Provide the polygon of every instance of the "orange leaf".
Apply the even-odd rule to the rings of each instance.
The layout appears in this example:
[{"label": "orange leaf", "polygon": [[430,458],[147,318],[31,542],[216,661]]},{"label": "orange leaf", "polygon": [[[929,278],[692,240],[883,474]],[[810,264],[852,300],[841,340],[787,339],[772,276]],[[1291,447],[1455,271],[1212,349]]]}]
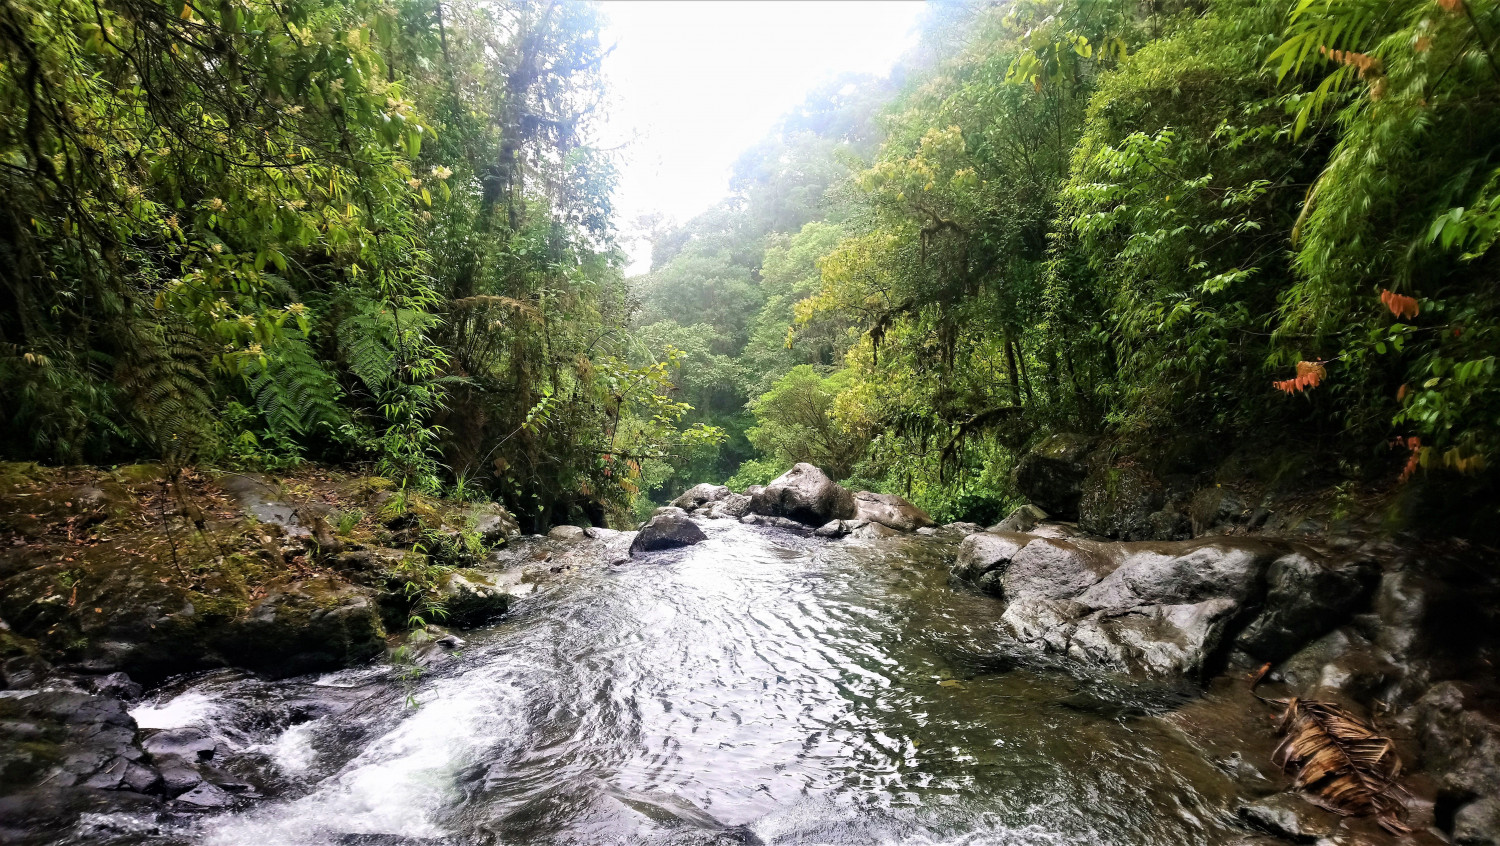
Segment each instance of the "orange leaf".
[{"label": "orange leaf", "polygon": [[1292,379],[1273,382],[1273,387],[1286,393],[1294,393],[1298,391],[1305,391],[1318,386],[1326,373],[1326,369],[1321,362],[1299,361],[1296,366],[1296,376]]},{"label": "orange leaf", "polygon": [[1382,290],[1380,297],[1381,301],[1385,304],[1392,314],[1398,317],[1412,318],[1418,315],[1420,310],[1418,302],[1415,298],[1398,294],[1388,290]]},{"label": "orange leaf", "polygon": [[1409,384],[1402,384],[1398,390],[1397,396],[1398,402],[1403,402],[1409,392]]}]

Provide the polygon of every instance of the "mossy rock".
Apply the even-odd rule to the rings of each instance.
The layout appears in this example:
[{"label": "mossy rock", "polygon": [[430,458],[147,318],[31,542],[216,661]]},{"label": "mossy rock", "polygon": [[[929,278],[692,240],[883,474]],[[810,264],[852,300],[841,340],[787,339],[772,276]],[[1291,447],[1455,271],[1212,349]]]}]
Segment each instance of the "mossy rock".
[{"label": "mossy rock", "polygon": [[245,615],[217,633],[212,641],[232,664],[279,677],[336,669],[367,661],[384,653],[385,631],[380,620],[379,609],[371,591],[331,579],[313,579],[293,584],[256,602]]},{"label": "mossy rock", "polygon": [[1084,481],[1079,505],[1080,527],[1091,533],[1127,541],[1151,539],[1156,535],[1151,516],[1163,508],[1165,497],[1164,488],[1152,473],[1134,464],[1096,468]]}]

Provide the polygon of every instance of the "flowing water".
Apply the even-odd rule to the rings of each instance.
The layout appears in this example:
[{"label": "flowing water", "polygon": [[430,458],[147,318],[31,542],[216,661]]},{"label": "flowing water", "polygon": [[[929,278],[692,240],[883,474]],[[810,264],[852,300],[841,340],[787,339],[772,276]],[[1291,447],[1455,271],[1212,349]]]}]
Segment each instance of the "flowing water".
[{"label": "flowing water", "polygon": [[[949,586],[946,565],[953,547],[931,538],[831,543],[715,520],[703,545],[613,566],[578,567],[551,578],[495,627],[472,633],[460,657],[416,682],[414,710],[389,670],[352,671],[311,679],[272,683],[221,673],[170,688],[134,711],[144,727],[204,726],[229,750],[223,766],[243,772],[263,798],[237,811],[207,814],[138,836],[138,841],[225,844],[777,843],[1162,844],[1223,843],[1232,839],[1230,781],[1165,720],[1093,706],[1088,686],[1065,676],[1008,667],[992,658],[997,602]],[[127,822],[94,820],[77,834],[77,842],[130,842]]]}]

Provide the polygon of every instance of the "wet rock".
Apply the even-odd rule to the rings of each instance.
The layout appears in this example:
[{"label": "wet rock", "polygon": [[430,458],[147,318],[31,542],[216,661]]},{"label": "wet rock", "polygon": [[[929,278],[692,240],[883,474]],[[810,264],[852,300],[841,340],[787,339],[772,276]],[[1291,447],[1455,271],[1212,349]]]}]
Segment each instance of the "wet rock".
[{"label": "wet rock", "polygon": [[444,622],[457,628],[471,628],[487,624],[504,614],[514,599],[489,576],[474,570],[454,570],[446,576],[439,591],[443,606],[447,613]]},{"label": "wet rock", "polygon": [[1051,599],[1071,599],[1097,583],[1111,571],[1111,563],[1090,549],[1070,541],[1041,538],[1035,538],[1025,545],[1012,559],[1001,578],[1005,597],[1032,596]]},{"label": "wet rock", "polygon": [[999,533],[987,531],[968,535],[960,544],[955,562],[949,572],[957,579],[976,582],[990,572],[1008,567],[1016,554],[1034,538],[1013,533]]},{"label": "wet rock", "polygon": [[1383,693],[1387,685],[1400,674],[1400,669],[1385,659],[1384,654],[1352,628],[1344,627],[1328,633],[1302,648],[1281,664],[1277,674],[1293,688],[1304,695],[1346,701],[1367,701]]},{"label": "wet rock", "polygon": [[1015,509],[1011,514],[987,530],[993,532],[1029,532],[1041,522],[1048,519],[1049,515],[1044,509],[1032,504],[1028,504]]},{"label": "wet rock", "polygon": [[1192,604],[1168,604],[1148,605],[1121,611],[1100,611],[1079,620],[1069,636],[1066,655],[1087,664],[1165,679],[1202,679],[1207,660],[1217,651],[1225,629],[1237,607],[1234,601],[1224,598],[1215,598]]},{"label": "wet rock", "polygon": [[1162,484],[1148,471],[1136,465],[1127,465],[1097,468],[1086,477],[1082,485],[1079,507],[1079,526],[1089,533],[1124,540],[1142,540],[1152,538],[1155,533],[1150,517],[1164,506],[1165,496]]},{"label": "wet rock", "polygon": [[1283,793],[1241,805],[1238,810],[1239,817],[1251,826],[1295,843],[1315,843],[1321,839],[1333,836],[1338,828],[1338,818],[1332,814],[1317,808],[1299,797]]},{"label": "wet rock", "polygon": [[938,531],[946,535],[951,535],[960,537],[964,537],[978,532],[985,531],[984,527],[972,522],[960,521],[942,525],[938,527]]},{"label": "wet rock", "polygon": [[1266,576],[1268,586],[1263,611],[1237,638],[1236,645],[1258,659],[1276,661],[1293,653],[1301,646],[1335,627],[1368,601],[1379,575],[1378,565],[1373,560],[1358,558],[1327,562],[1301,552],[1294,552],[1277,558],[1269,567]]},{"label": "wet rock", "polygon": [[760,515],[786,518],[811,526],[820,526],[833,519],[850,519],[856,517],[856,507],[853,495],[847,490],[833,482],[824,472],[810,464],[800,463],[752,496],[750,511]]},{"label": "wet rock", "polygon": [[586,533],[584,528],[578,526],[568,525],[560,525],[551,528],[546,535],[551,539],[561,541],[576,541],[586,539]]},{"label": "wet rock", "polygon": [[625,533],[620,531],[599,527],[589,527],[585,529],[585,535],[591,539],[606,541],[611,541],[622,537]]},{"label": "wet rock", "polygon": [[878,523],[900,532],[908,532],[935,524],[927,513],[899,496],[890,494],[880,494],[863,491],[853,495],[856,512],[855,519]]},{"label": "wet rock", "polygon": [[176,797],[175,801],[181,805],[196,810],[210,810],[227,808],[236,804],[236,797],[230,793],[213,784],[206,782],[202,782],[191,789]]},{"label": "wet rock", "polygon": [[[790,532],[807,536],[811,535],[816,531],[810,526],[790,518],[775,516],[769,516],[751,513],[740,518],[740,523],[748,525],[756,525],[781,529]],[[847,527],[848,521],[839,521]]]},{"label": "wet rock", "polygon": [[726,486],[707,483],[701,483],[689,489],[671,503],[672,506],[689,511],[714,503],[730,495],[732,491]]},{"label": "wet rock", "polygon": [[876,522],[865,522],[849,532],[848,537],[859,540],[881,540],[901,536],[903,533],[882,523]]},{"label": "wet rock", "polygon": [[186,761],[206,762],[213,759],[219,751],[219,743],[200,729],[192,727],[184,727],[159,731],[144,740],[141,746],[154,757],[173,757]]},{"label": "wet rock", "polygon": [[143,687],[134,681],[126,674],[122,672],[116,672],[92,680],[91,686],[97,693],[126,701],[132,701],[140,698],[143,692]]},{"label": "wet rock", "polygon": [[1080,434],[1058,433],[1049,436],[1021,457],[1013,472],[1013,481],[1019,491],[1031,501],[1046,511],[1067,519],[1077,519],[1084,480],[1088,474],[1088,454],[1094,444],[1094,439]]},{"label": "wet rock", "polygon": [[693,545],[707,540],[706,535],[680,508],[660,509],[639,532],[630,546],[630,555],[634,556],[655,551],[678,548]]},{"label": "wet rock", "polygon": [[840,537],[847,533],[843,520],[832,520],[818,528],[814,533],[816,536],[828,538]]}]

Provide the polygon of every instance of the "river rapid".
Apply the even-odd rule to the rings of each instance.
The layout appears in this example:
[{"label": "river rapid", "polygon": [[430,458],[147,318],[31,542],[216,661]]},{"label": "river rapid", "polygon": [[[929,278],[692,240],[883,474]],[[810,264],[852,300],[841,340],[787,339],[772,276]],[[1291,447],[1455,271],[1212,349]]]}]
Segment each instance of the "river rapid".
[{"label": "river rapid", "polygon": [[197,726],[218,740],[217,764],[245,781],[242,807],[164,822],[116,816],[87,818],[68,843],[336,844],[583,844],[606,843],[1046,844],[1144,846],[1229,843],[1242,835],[1233,823],[1234,787],[1230,777],[1169,721],[1133,708],[1112,708],[1103,690],[1063,674],[1022,668],[996,658],[998,602],[949,584],[952,542],[933,537],[831,542],[716,519],[703,523],[710,540],[693,547],[617,563],[570,567],[545,579],[497,625],[469,633],[461,653],[424,674],[408,691],[388,666],[278,682],[222,672],[166,686],[132,711],[144,730]]}]

